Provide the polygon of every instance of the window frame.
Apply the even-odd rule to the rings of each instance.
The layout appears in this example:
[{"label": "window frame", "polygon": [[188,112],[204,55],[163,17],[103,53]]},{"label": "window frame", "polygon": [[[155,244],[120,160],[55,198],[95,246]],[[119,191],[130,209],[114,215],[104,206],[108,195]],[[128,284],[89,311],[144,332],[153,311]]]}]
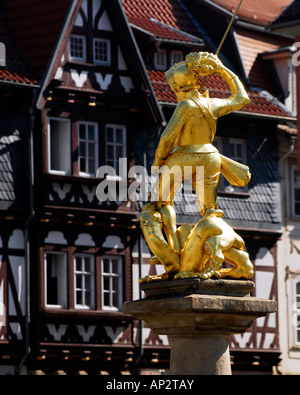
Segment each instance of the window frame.
[{"label": "window frame", "polygon": [[[294,344],[296,347],[300,347],[300,279],[298,278],[293,281],[293,312],[292,310],[293,318],[293,323],[292,321],[294,340]],[[299,293],[297,293],[297,285],[299,288]]]},{"label": "window frame", "polygon": [[[124,280],[128,274],[126,270],[128,255],[120,253],[114,248],[108,250],[102,254],[95,248],[67,246],[58,244],[48,244],[40,248],[40,275],[41,291],[39,294],[39,304],[45,312],[63,311],[63,314],[83,314],[84,316],[97,313],[99,314],[122,313],[122,303],[129,297],[129,290]],[[64,275],[60,284],[63,284],[63,294],[62,303],[56,304],[49,303],[47,296],[47,286],[50,284],[47,281],[47,265],[46,258],[48,254],[57,254],[63,257],[63,267]],[[82,275],[82,263],[76,269],[76,257],[81,257],[81,263],[84,257],[88,257],[90,265],[87,270],[90,277],[88,287],[80,282],[76,282],[77,277]],[[109,296],[109,305],[105,305],[104,294],[104,276],[119,277],[107,290],[109,294],[113,289],[119,293],[113,301],[113,294]],[[116,271],[117,276],[112,276],[104,270],[103,262],[106,257],[117,260]],[[82,290],[91,292],[88,300],[78,299],[78,293],[76,296],[76,291],[82,292]]]},{"label": "window frame", "polygon": [[[165,71],[167,68],[167,51],[166,49],[160,48],[154,54],[154,66],[156,70]],[[159,55],[163,55],[162,56],[163,63],[160,63],[159,60]]]},{"label": "window frame", "polygon": [[[86,177],[96,177],[97,170],[99,166],[99,128],[98,123],[95,122],[81,121],[78,124],[77,136],[78,140],[78,172],[79,176]],[[94,171],[92,172],[84,172],[80,170],[80,160],[81,156],[80,147],[80,142],[85,140],[86,144],[86,153],[85,160],[86,170],[88,167],[88,162],[90,158],[88,155],[89,155],[88,150],[88,144],[92,142],[95,146],[94,148],[95,152],[95,156],[94,161],[95,159]],[[84,140],[80,138],[80,126],[84,125],[85,127],[90,126],[94,126],[95,140],[89,140],[87,135],[87,139],[84,139]],[[87,130],[85,130],[86,134]]]},{"label": "window frame", "polygon": [[[127,158],[127,129],[125,125],[110,124],[106,124],[105,127],[105,164],[108,166],[112,166],[114,169],[116,173],[117,173],[117,160],[121,158]],[[126,179],[127,174],[126,173],[126,169],[119,169],[119,173],[120,174],[116,174],[116,180],[122,180]],[[121,144],[116,142],[116,137],[115,139],[117,129],[122,129],[123,139],[123,143]],[[113,160],[113,164],[107,162],[112,160],[108,158],[108,146],[113,146],[113,152],[114,156]],[[113,129],[114,137],[113,142],[108,141],[108,129]],[[117,147],[122,147],[123,151],[122,156],[117,157],[116,152]]]},{"label": "window frame", "polygon": [[[107,66],[107,67],[111,66],[111,40],[97,37],[93,37],[93,60],[96,65]],[[96,50],[95,46],[97,42],[99,42],[107,44],[107,59],[106,61],[102,60],[97,60],[96,57]]]},{"label": "window frame", "polygon": [[[102,311],[120,312],[122,308],[123,298],[124,291],[122,277],[123,279],[123,257],[119,255],[103,255],[101,258],[101,307]],[[113,294],[115,293],[113,288],[112,281],[113,278],[118,278],[118,307],[114,306],[113,301]],[[111,271],[112,264],[111,259],[118,259],[118,269],[119,273],[117,274]],[[110,271],[109,273],[104,271],[104,259],[109,259]],[[107,293],[104,287],[104,279],[108,277],[109,279],[109,289]],[[110,306],[105,305],[104,299],[105,301],[104,293],[109,294]]]},{"label": "window frame", "polygon": [[[222,140],[222,145],[223,151],[226,151],[224,154],[234,161],[247,165],[247,142],[245,139],[233,138],[228,138],[227,147],[227,151],[226,149],[226,142]],[[223,181],[223,186],[222,184],[223,189],[222,191],[226,193],[247,193],[248,191],[248,185],[241,187],[232,186],[224,177],[222,177]],[[235,146],[239,144],[241,145],[241,157],[235,156],[237,155],[232,155],[231,150],[231,144],[234,144]],[[227,153],[228,150],[228,155]]]},{"label": "window frame", "polygon": [[[78,34],[72,34],[71,36],[70,34],[69,45],[69,59],[70,61],[83,62],[85,63],[87,60],[87,49],[86,36]],[[83,56],[81,57],[76,56],[72,56],[71,51],[71,39],[73,38],[82,39],[83,47],[82,52],[83,50]]]},{"label": "window frame", "polygon": [[[179,50],[172,50],[171,53],[171,65],[174,65],[175,63],[179,63],[184,60],[184,56],[183,51]],[[179,56],[180,56],[180,60],[174,58],[178,56]]]},{"label": "window frame", "polygon": [[[241,144],[241,154],[242,154],[240,163],[247,165],[247,153],[246,140],[242,139],[233,138],[229,138],[229,146],[232,144],[238,145],[236,144]],[[230,158],[234,160],[239,162],[239,158],[231,156],[230,154]]]},{"label": "window frame", "polygon": [[[80,253],[76,253],[73,255],[74,281],[74,296],[73,294],[74,302],[74,306],[75,310],[87,310],[91,311],[96,309],[95,304],[95,293],[96,295],[95,288],[95,258],[93,254]],[[90,305],[83,303],[77,303],[77,290],[82,290],[83,301],[85,302],[85,297],[87,288],[85,287],[86,283],[86,276],[90,276],[90,287],[89,291],[91,295],[90,296]],[[90,265],[90,271],[78,271],[76,267],[76,258],[91,258]],[[77,275],[81,275],[82,280],[82,288],[77,288],[76,283]]]},{"label": "window frame", "polygon": [[[291,168],[291,210],[292,218],[300,219],[300,214],[296,214],[295,206],[297,202],[295,198],[295,171],[297,174],[298,170],[297,165],[292,165]],[[299,202],[300,204],[300,201]]]},{"label": "window frame", "polygon": [[[67,268],[68,264],[68,257],[66,252],[60,251],[51,251],[45,250],[44,253],[44,303],[46,308],[55,309],[68,309],[68,272]],[[48,264],[46,256],[49,255],[59,255],[64,257],[63,268],[60,270],[62,270],[64,274],[63,278],[60,276],[56,278],[61,279],[64,285],[64,289],[62,293],[63,294],[63,303],[59,304],[56,304],[48,303]],[[59,298],[57,294],[58,300]]]},{"label": "window frame", "polygon": [[[48,171],[50,174],[65,175],[71,175],[72,173],[72,164],[71,147],[72,143],[71,128],[71,123],[70,119],[64,118],[54,117],[50,117],[49,116],[47,125],[48,143]],[[67,144],[68,150],[65,150],[64,153],[68,152],[68,159],[67,157],[68,166],[67,164],[68,169],[66,170],[60,170],[52,169],[52,143],[51,138],[52,134],[51,127],[51,121],[61,122],[64,123],[68,124],[68,134],[67,138],[68,140]],[[65,144],[61,144],[62,147]]]}]

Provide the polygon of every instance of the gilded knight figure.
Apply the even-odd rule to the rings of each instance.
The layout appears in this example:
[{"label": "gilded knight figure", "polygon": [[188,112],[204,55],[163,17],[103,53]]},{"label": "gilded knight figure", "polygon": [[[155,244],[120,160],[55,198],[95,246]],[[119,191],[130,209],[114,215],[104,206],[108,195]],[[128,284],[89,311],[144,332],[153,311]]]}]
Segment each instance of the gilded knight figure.
[{"label": "gilded knight figure", "polygon": [[[216,55],[205,52],[187,54],[186,60],[176,64],[166,72],[166,78],[178,101],[176,109],[161,137],[155,156],[152,172],[159,174],[158,184],[155,199],[144,206],[141,217],[141,226],[148,245],[155,256],[152,263],[163,263],[166,270],[165,275],[152,278],[148,277],[142,281],[197,277],[205,279],[214,277],[252,278],[253,268],[248,256],[244,249],[244,241],[222,220],[223,212],[218,209],[217,196],[220,173],[234,186],[245,186],[251,178],[248,167],[221,155],[212,143],[216,133],[218,118],[243,107],[250,102],[248,95],[237,75],[224,66]],[[174,196],[185,179],[189,179],[197,195],[197,202],[202,218],[195,226],[186,225],[178,229],[176,223],[176,214],[173,202]],[[220,75],[226,81],[232,94],[229,98],[210,98],[208,92],[200,94],[199,76],[207,76],[212,74]],[[220,269],[225,259],[234,267],[230,269]],[[183,170],[187,167],[191,170],[187,173]],[[199,167],[204,170],[198,172]]]}]

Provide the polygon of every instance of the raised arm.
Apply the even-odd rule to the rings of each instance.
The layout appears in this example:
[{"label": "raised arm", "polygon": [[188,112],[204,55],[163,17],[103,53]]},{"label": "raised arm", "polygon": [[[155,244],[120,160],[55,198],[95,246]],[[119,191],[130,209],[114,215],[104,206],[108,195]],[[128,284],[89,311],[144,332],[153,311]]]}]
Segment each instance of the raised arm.
[{"label": "raised arm", "polygon": [[238,76],[226,67],[222,65],[221,69],[215,74],[219,74],[226,81],[229,86],[232,96],[226,99],[212,99],[210,103],[210,108],[212,112],[215,117],[220,117],[232,112],[239,110],[249,103],[250,101],[249,97],[245,89]]},{"label": "raised arm", "polygon": [[217,56],[213,54],[205,52],[200,52],[198,53],[190,53],[186,58],[190,71],[206,77],[213,74],[220,75],[226,81],[229,86],[232,96],[228,98],[220,99],[210,99],[210,109],[216,118],[240,109],[250,102],[248,95],[243,85],[236,74],[223,65]]}]

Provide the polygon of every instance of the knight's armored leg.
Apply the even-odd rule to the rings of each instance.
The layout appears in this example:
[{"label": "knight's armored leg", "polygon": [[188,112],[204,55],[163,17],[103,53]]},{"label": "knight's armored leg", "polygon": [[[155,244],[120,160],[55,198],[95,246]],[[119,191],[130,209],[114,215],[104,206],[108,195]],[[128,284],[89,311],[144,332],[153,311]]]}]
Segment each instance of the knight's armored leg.
[{"label": "knight's armored leg", "polygon": [[160,207],[160,213],[162,217],[163,225],[163,229],[167,238],[169,244],[175,253],[176,252],[179,256],[181,248],[180,243],[178,236],[176,232],[177,228],[176,219],[176,213],[173,204],[174,197],[181,184],[183,180],[183,172],[180,166],[172,166],[170,169],[167,163],[160,175],[158,195],[157,193],[158,206]]},{"label": "knight's armored leg", "polygon": [[179,255],[180,253],[181,245],[180,247],[180,242],[178,236],[176,232],[177,228],[176,223],[176,213],[174,207],[170,204],[166,204],[168,205],[163,205],[160,211],[161,214],[164,227],[163,228],[169,243],[172,249]]},{"label": "knight's armored leg", "polygon": [[[177,273],[180,269],[179,257],[165,240],[163,236],[162,229],[162,220],[161,215],[157,209],[154,203],[147,203],[143,208],[140,219],[141,221],[141,227],[146,241],[150,249],[155,256],[159,258],[160,262],[163,264],[165,269],[168,276],[172,276]],[[152,280],[148,277],[141,281],[145,281]]]},{"label": "knight's armored leg", "polygon": [[[220,173],[218,173],[208,178],[205,178],[204,181],[196,180],[194,184],[195,184],[194,188],[196,191],[200,203],[199,205],[201,214],[204,218],[212,214],[219,217],[223,217],[224,214],[223,211],[218,209],[217,196]],[[202,193],[200,189],[202,185],[203,191]],[[197,192],[200,190],[200,193]]]},{"label": "knight's armored leg", "polygon": [[221,166],[221,160],[220,156],[218,152],[212,153],[207,153],[199,155],[198,163],[195,169],[193,169],[193,174],[192,181],[193,187],[197,195],[199,201],[198,205],[199,205],[201,215],[204,217],[214,214],[216,216],[222,217],[224,213],[220,210],[218,210],[217,197],[219,180],[220,176]]}]

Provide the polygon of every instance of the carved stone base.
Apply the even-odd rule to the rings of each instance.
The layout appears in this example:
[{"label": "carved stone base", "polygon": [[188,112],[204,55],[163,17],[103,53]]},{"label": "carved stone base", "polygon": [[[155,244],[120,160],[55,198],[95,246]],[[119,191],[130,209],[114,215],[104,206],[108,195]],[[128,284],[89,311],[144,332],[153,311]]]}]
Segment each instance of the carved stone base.
[{"label": "carved stone base", "polygon": [[267,314],[277,312],[277,302],[251,297],[250,293],[254,286],[254,282],[237,280],[211,280],[187,279],[144,284],[140,285],[147,295],[145,299],[124,303],[123,312],[143,321],[157,334],[170,336],[171,342],[171,353],[170,370],[171,374],[202,375],[227,375],[231,373],[228,339],[231,334],[242,334],[250,327],[254,320]]}]

